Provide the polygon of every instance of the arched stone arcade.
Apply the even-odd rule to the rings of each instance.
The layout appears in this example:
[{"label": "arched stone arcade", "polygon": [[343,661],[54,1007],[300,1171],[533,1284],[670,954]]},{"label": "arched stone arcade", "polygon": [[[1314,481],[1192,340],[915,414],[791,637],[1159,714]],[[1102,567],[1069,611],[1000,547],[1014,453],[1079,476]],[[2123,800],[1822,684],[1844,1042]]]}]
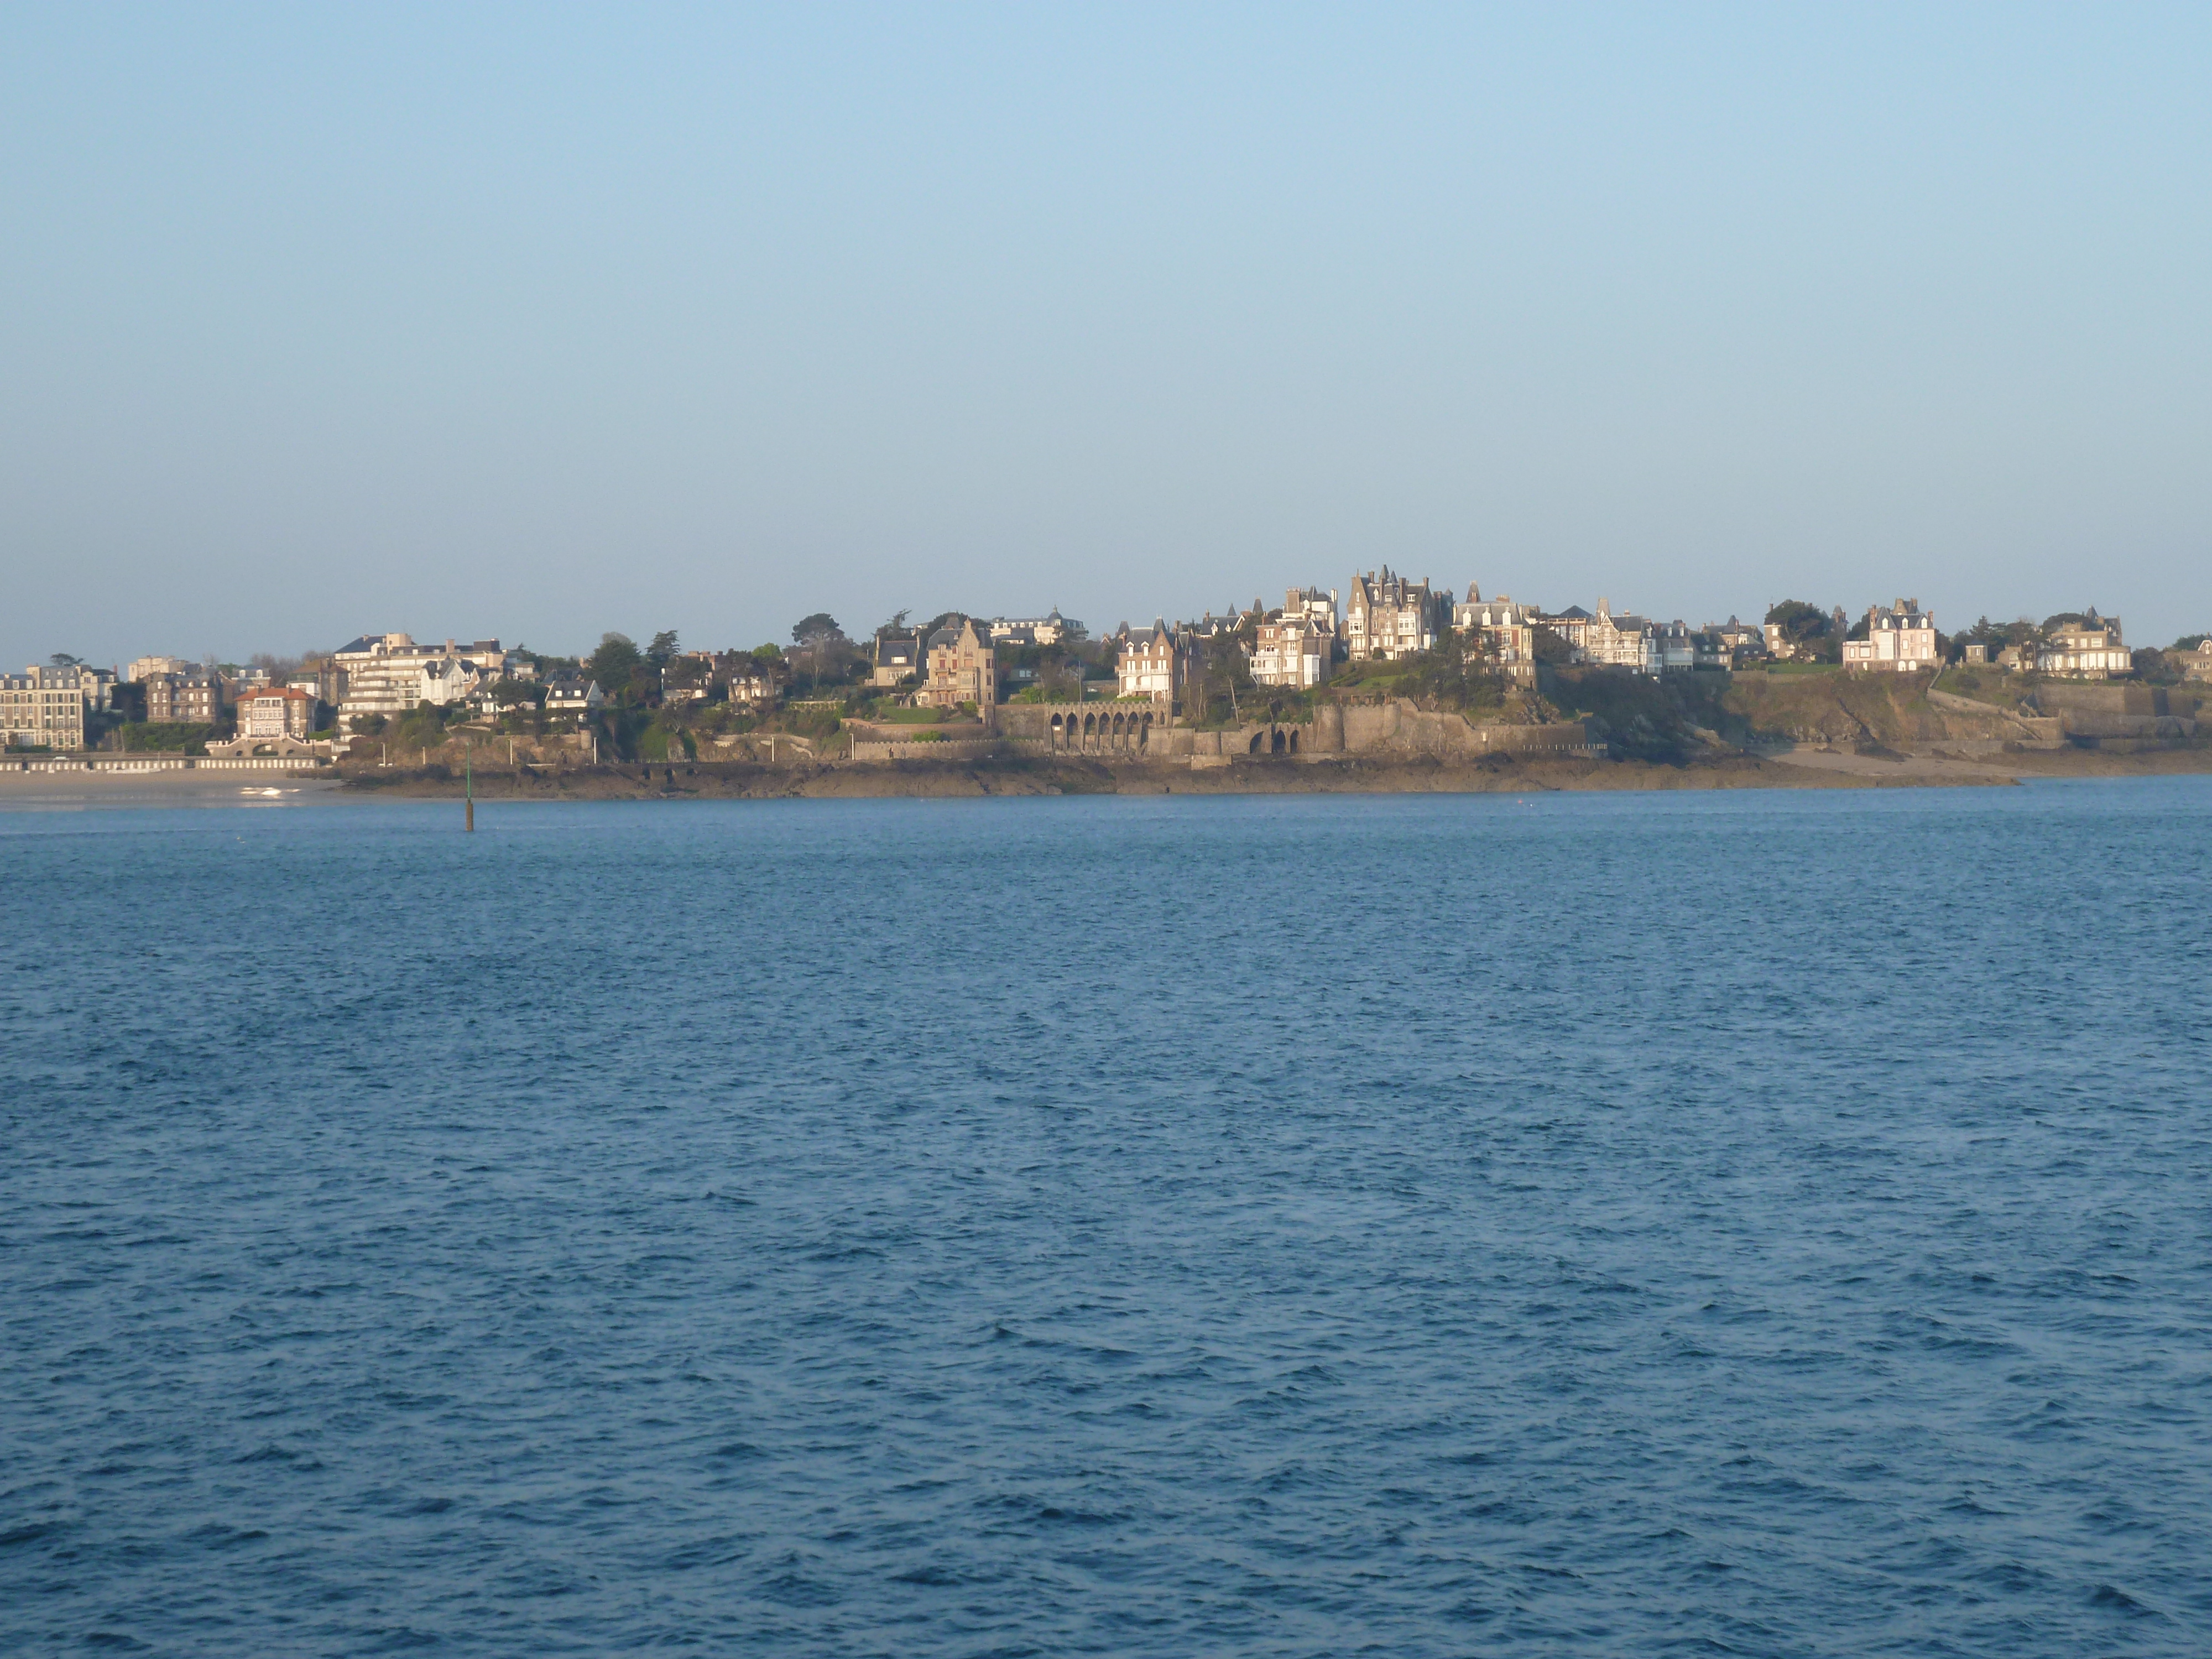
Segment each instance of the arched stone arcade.
[{"label": "arched stone arcade", "polygon": [[1052,714],[1048,727],[1049,745],[1055,751],[1075,753],[1142,753],[1146,750],[1155,718],[1152,709],[1106,709]]}]

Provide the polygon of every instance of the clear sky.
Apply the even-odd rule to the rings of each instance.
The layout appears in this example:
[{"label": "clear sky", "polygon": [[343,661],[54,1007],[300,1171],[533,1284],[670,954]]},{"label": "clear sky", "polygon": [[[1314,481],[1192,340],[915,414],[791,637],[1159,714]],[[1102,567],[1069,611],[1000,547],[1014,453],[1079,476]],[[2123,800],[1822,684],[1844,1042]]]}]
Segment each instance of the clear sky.
[{"label": "clear sky", "polygon": [[1831,605],[1918,596],[1944,625],[2098,605],[2150,644],[2212,622],[2212,6],[1064,7],[39,6],[0,9],[0,660],[298,651],[383,629],[586,648],[606,629],[750,646],[824,607],[858,634],[902,607],[1146,621],[1389,566],[1558,606],[1580,601],[1704,622],[1793,596]]}]

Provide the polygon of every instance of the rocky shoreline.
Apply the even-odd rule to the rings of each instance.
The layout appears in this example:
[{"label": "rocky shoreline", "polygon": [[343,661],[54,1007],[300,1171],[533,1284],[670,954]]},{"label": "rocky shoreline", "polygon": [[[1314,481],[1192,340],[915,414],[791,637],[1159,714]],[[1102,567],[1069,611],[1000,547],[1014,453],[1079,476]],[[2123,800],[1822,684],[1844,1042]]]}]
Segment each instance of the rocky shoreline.
[{"label": "rocky shoreline", "polygon": [[[477,799],[541,799],[938,798],[1115,793],[1168,794],[1482,793],[1741,788],[1838,788],[2010,786],[2037,778],[2148,775],[2212,771],[2212,746],[2123,755],[2069,749],[1994,756],[1865,754],[1825,749],[1729,754],[1674,764],[1634,761],[1497,756],[1471,762],[1412,758],[1252,757],[1212,764],[1079,757],[903,760],[857,763],[801,760],[782,765],[703,761],[475,771],[473,787]],[[339,777],[349,793],[458,798],[464,781],[445,769],[345,767]]]}]

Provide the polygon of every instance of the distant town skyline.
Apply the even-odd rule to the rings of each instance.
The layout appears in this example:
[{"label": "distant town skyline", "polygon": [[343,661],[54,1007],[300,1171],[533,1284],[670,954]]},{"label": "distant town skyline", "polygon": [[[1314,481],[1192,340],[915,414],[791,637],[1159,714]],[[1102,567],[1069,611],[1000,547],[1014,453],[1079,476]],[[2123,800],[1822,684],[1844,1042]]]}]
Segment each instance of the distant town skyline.
[{"label": "distant town skyline", "polygon": [[326,649],[369,628],[587,651],[604,629],[751,646],[824,609],[859,635],[900,609],[1080,616],[1098,629],[1391,568],[1553,605],[1613,604],[1702,624],[1790,597],[1850,611],[1916,594],[1945,627],[2099,606],[2148,644],[2212,624],[2212,227],[2201,186],[2212,159],[2212,14],[2202,9],[1455,10],[657,9],[606,15],[398,7],[355,14],[222,6],[127,15],[20,6],[0,18],[0,663]]}]

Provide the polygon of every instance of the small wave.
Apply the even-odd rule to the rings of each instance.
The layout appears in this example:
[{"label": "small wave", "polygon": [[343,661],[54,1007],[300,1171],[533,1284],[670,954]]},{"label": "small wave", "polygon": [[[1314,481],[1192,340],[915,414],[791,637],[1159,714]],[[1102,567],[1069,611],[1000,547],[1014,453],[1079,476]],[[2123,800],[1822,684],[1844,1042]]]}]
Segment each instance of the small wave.
[{"label": "small wave", "polygon": [[2163,1618],[2161,1613],[2111,1584],[2100,1584],[2088,1598],[2090,1606],[2120,1613],[2132,1618]]}]

